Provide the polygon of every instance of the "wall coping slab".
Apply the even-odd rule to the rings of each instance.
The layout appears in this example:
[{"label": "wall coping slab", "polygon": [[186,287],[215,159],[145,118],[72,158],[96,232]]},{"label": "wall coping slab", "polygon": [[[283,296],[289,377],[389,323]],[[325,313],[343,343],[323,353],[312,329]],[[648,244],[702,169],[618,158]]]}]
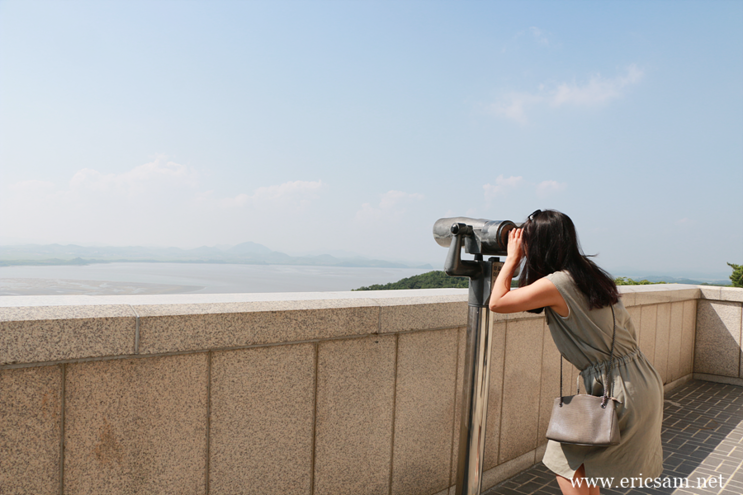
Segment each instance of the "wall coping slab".
[{"label": "wall coping slab", "polygon": [[[142,295],[114,296],[0,296],[0,366],[112,357],[189,352],[340,338],[361,337],[367,335],[464,327],[467,321],[467,289],[421,289],[415,290],[218,294]],[[701,299],[743,302],[743,289],[675,284],[619,287],[623,302],[628,307]],[[505,321],[544,318],[543,313],[492,314],[493,321]]]}]

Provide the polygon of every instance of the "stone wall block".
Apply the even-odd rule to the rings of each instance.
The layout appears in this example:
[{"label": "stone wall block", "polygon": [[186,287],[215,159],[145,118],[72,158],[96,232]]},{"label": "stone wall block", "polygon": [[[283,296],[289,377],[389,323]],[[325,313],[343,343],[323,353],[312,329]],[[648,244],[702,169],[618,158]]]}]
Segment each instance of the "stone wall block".
[{"label": "stone wall block", "polygon": [[743,288],[722,287],[720,293],[720,299],[724,301],[743,303]]},{"label": "stone wall block", "polygon": [[668,370],[669,354],[670,321],[671,319],[671,304],[660,304],[657,308],[656,331],[656,338],[654,360],[653,365],[659,373],[662,379],[664,384],[671,381]]},{"label": "stone wall block", "polygon": [[318,352],[314,495],[355,494],[387,494],[389,490],[392,438],[396,348],[396,336],[376,336],[368,338],[320,342]]},{"label": "stone wall block", "polygon": [[458,340],[457,349],[458,353],[457,362],[454,418],[452,432],[452,449],[450,475],[450,485],[454,484],[456,480],[458,452],[460,434],[462,399],[463,376],[466,342],[467,327],[458,329]]},{"label": "stone wall block", "polygon": [[670,323],[669,348],[668,355],[668,381],[671,382],[681,377],[681,347],[683,336],[683,316],[684,302],[675,302],[671,304]]},{"label": "stone wall block", "polygon": [[176,356],[86,362],[67,365],[65,421],[65,495],[155,493],[164,495],[201,494],[206,492],[207,410],[207,354],[202,353]]},{"label": "stone wall block", "polygon": [[505,322],[491,322],[493,329],[493,339],[491,355],[491,363],[486,430],[486,440],[484,448],[484,465],[483,470],[488,470],[498,464],[498,451],[500,442],[501,412],[503,396],[506,326]]},{"label": "stone wall block", "polygon": [[[541,364],[542,369],[541,376],[539,419],[537,431],[537,444],[543,443],[545,439],[554,401],[560,394],[560,368],[561,356],[555,345],[550,331],[545,320],[544,327],[543,350]],[[575,383],[574,379],[566,382],[563,378],[563,395],[571,395],[572,389],[570,381]],[[572,366],[569,362],[563,361],[563,375],[568,368]]]},{"label": "stone wall block", "polygon": [[639,346],[639,339],[641,324],[641,318],[642,308],[643,307],[639,306],[632,307],[626,308],[630,316],[632,324],[630,331],[638,344]]},{"label": "stone wall block", "polygon": [[694,372],[694,351],[696,327],[696,320],[697,300],[683,301],[682,341],[681,339],[680,364],[680,376],[683,377]]},{"label": "stone wall block", "polygon": [[740,368],[741,314],[741,305],[737,303],[716,301],[700,300],[697,306],[697,316],[694,358],[694,372],[699,373],[705,373],[733,377],[738,377]]},{"label": "stone wall block", "polygon": [[657,309],[657,305],[642,306],[641,313],[639,343],[640,349],[650,362],[654,365],[655,361],[656,331]]},{"label": "stone wall block", "polygon": [[506,322],[506,339],[505,364],[499,454],[499,464],[508,461],[536,448],[536,435],[540,405],[539,390],[541,382],[542,346],[544,338],[543,322],[543,318]]},{"label": "stone wall block", "polygon": [[310,493],[311,478],[315,383],[315,344],[273,346],[242,350],[215,352],[212,358],[211,385],[210,458],[210,493],[214,495],[243,493],[247,486],[252,493],[285,495]]},{"label": "stone wall block", "polygon": [[700,286],[700,292],[702,300],[703,299],[716,300],[722,300],[722,287],[716,286]]},{"label": "stone wall block", "polygon": [[134,353],[136,325],[136,318],[131,308],[124,305],[99,305],[93,306],[17,307],[0,307],[0,364],[29,363],[130,354]]},{"label": "stone wall block", "polygon": [[381,299],[375,300],[380,306],[380,333],[388,333],[415,330],[425,330],[467,326],[468,305],[466,299],[456,296],[441,296],[441,302],[420,304],[420,298],[407,298]]},{"label": "stone wall block", "polygon": [[695,300],[699,299],[701,295],[701,291],[698,287],[681,284],[668,284],[666,290],[670,292],[671,296],[670,298],[671,302],[682,302],[688,300]]},{"label": "stone wall block", "polygon": [[648,285],[644,286],[634,286],[635,304],[644,306],[651,305],[656,305],[671,302],[671,293],[661,289],[659,285],[651,286]]},{"label": "stone wall block", "polygon": [[[578,392],[577,385],[580,372],[574,365],[565,366],[565,372],[563,373],[567,374],[569,369],[570,376],[570,380],[569,385],[571,390],[571,394],[577,394]],[[581,379],[581,389],[585,394],[585,387]]]},{"label": "stone wall block", "polygon": [[301,301],[234,303],[189,306],[185,305],[138,306],[137,310],[140,315],[140,354],[226,348],[349,336],[361,336],[377,333],[379,329],[379,309],[369,300],[339,300],[330,299],[319,301]]},{"label": "stone wall block", "polygon": [[62,371],[60,366],[0,370],[0,493],[27,495],[58,494],[60,485],[61,409]]},{"label": "stone wall block", "polygon": [[632,307],[636,306],[636,300],[634,292],[624,290],[625,286],[619,286],[618,288],[620,292],[620,297],[623,304],[626,308]]},{"label": "stone wall block", "polygon": [[391,493],[395,495],[428,495],[448,488],[450,475],[452,437],[451,430],[454,422],[455,388],[458,330],[452,329],[399,335],[396,392],[394,444]]}]

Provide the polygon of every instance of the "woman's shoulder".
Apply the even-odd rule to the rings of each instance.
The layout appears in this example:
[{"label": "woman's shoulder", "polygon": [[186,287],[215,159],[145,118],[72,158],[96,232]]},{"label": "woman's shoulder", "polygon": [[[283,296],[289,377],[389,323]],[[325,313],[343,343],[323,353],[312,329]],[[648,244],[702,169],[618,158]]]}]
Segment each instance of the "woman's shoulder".
[{"label": "woman's shoulder", "polygon": [[545,278],[551,281],[558,290],[566,301],[569,299],[574,300],[580,300],[582,295],[575,282],[571,274],[566,270],[558,271],[548,275]]},{"label": "woman's shoulder", "polygon": [[557,288],[565,287],[570,285],[574,285],[573,279],[569,272],[565,270],[561,271],[554,272],[546,276],[545,278],[551,281]]}]

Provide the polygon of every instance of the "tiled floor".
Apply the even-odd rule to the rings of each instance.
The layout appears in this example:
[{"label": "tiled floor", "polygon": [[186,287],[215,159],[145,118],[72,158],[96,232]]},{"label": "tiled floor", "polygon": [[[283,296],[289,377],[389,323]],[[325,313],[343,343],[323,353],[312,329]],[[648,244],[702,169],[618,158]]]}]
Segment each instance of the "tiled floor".
[{"label": "tiled floor", "polygon": [[[632,494],[676,494],[680,495],[703,494],[743,495],[743,387],[700,381],[693,381],[666,395],[662,436],[664,452],[664,471],[662,479],[667,477],[669,486],[656,488],[601,489],[601,495]],[[555,477],[541,462],[535,466],[486,491],[482,495],[561,495]],[[698,486],[698,479],[707,480],[707,486]],[[688,487],[681,488],[681,483],[688,483]],[[722,487],[717,486],[722,479]],[[677,487],[670,487],[675,482]]]}]

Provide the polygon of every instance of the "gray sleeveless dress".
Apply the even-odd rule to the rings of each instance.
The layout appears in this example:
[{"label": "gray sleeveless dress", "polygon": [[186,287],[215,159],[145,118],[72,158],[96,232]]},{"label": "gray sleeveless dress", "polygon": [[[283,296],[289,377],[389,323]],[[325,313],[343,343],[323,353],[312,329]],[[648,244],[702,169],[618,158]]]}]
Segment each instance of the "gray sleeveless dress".
[{"label": "gray sleeveless dress", "polygon": [[[616,319],[616,335],[610,394],[620,402],[616,406],[621,436],[621,444],[609,447],[587,447],[562,444],[549,440],[543,461],[548,468],[560,476],[571,479],[578,468],[584,464],[586,477],[615,478],[615,487],[623,477],[654,478],[660,476],[663,470],[661,436],[663,413],[663,383],[659,375],[639,349],[635,329],[628,313],[620,300],[614,307]],[[563,318],[550,308],[545,309],[549,328],[557,348],[564,358],[580,370],[583,383],[582,392],[597,396],[602,395],[612,341],[612,314],[611,307],[589,310],[587,300],[577,287],[568,272],[555,272],[547,276],[562,295],[569,309],[569,315]]]}]

